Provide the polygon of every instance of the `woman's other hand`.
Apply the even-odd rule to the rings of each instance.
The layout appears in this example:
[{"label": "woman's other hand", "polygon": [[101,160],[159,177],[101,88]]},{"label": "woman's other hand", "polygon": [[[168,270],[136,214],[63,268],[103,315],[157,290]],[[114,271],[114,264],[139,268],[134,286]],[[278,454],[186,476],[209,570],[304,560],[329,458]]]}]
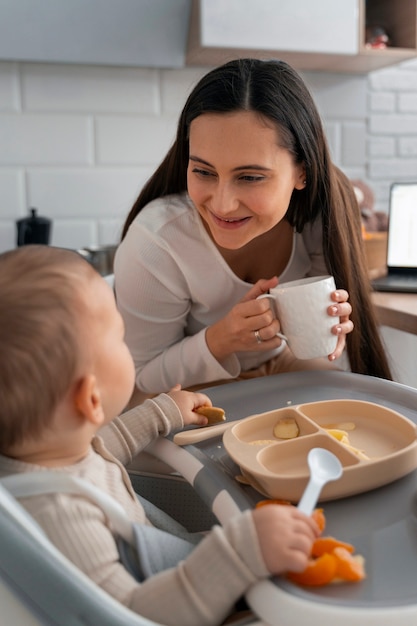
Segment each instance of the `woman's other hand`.
[{"label": "woman's other hand", "polygon": [[342,289],[338,289],[330,295],[334,303],[328,309],[328,314],[339,318],[339,323],[332,327],[332,333],[338,336],[338,339],[335,351],[328,356],[329,360],[334,361],[342,355],[346,344],[346,335],[354,330],[353,322],[349,319],[352,312],[352,307],[348,301],[349,295],[347,291]]}]

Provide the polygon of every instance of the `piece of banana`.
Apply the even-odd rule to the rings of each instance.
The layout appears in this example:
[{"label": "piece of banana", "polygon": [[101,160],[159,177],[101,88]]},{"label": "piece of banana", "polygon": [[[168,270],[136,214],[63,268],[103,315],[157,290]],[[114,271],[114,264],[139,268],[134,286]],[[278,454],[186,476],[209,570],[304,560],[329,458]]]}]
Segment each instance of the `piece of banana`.
[{"label": "piece of banana", "polygon": [[197,413],[206,416],[208,419],[208,425],[215,424],[226,420],[225,412],[222,408],[209,406],[201,406],[194,410]]},{"label": "piece of banana", "polygon": [[299,426],[294,418],[283,418],[278,421],[273,430],[273,435],[279,439],[290,439],[294,438],[298,436],[300,432]]},{"label": "piece of banana", "polygon": [[361,459],[364,460],[369,460],[369,456],[366,455],[364,451],[357,448],[353,446],[350,442],[348,433],[346,431],[341,429],[329,428],[330,429],[325,429],[327,433],[333,437],[345,446],[349,450]]}]

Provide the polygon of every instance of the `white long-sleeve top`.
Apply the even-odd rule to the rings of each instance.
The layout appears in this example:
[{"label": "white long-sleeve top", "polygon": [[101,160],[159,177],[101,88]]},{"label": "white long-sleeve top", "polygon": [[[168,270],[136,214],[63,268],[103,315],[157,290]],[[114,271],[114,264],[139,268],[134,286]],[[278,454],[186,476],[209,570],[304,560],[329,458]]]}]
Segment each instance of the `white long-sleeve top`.
[{"label": "white long-sleeve top", "polygon": [[[234,354],[220,363],[209,351],[205,337],[206,329],[227,314],[252,286],[235,275],[223,258],[206,232],[198,213],[187,194],[179,194],[158,199],[145,206],[135,219],[117,252],[115,262],[115,286],[117,303],[126,325],[126,341],[132,353],[136,369],[136,384],[143,392],[156,393],[169,389],[179,382],[184,387],[235,378],[243,371],[257,367],[279,353],[281,349],[267,352],[242,352]],[[302,234],[294,233],[292,254],[287,266],[279,277],[280,282],[327,273],[322,250],[322,231],[320,222],[312,227],[307,225]]]},{"label": "white long-sleeve top", "polygon": [[[170,626],[213,626],[222,622],[232,609],[235,603],[255,581],[269,575],[262,557],[251,511],[233,517],[225,527],[215,526],[184,561],[177,566],[151,577],[142,583],[138,583],[121,564],[115,538],[105,514],[98,506],[81,495],[63,493],[41,495],[22,498],[21,503],[40,525],[57,548],[104,590],[132,610],[156,622]],[[133,522],[148,523],[142,506],[136,497],[128,475],[124,467],[148,444],[156,437],[183,426],[182,418],[177,406],[168,395],[162,395],[147,401],[116,419],[102,430],[94,440],[87,456],[75,464],[53,469],[80,477],[103,490],[119,502]],[[30,464],[0,455],[0,477],[18,473],[48,470],[51,468]]]}]

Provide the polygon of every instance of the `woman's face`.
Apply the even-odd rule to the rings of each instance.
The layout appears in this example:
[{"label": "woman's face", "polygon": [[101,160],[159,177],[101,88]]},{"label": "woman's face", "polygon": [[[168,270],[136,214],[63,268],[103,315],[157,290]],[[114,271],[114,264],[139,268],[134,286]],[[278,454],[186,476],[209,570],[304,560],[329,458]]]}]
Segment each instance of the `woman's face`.
[{"label": "woman's face", "polygon": [[203,114],[191,122],[189,143],[190,153],[187,175],[188,192],[199,213],[206,224],[216,244],[227,249],[238,249],[275,226],[286,214],[294,188],[303,190],[305,174],[303,165],[295,164],[291,152],[279,146],[279,138],[276,128],[252,112],[241,111],[225,114]]}]

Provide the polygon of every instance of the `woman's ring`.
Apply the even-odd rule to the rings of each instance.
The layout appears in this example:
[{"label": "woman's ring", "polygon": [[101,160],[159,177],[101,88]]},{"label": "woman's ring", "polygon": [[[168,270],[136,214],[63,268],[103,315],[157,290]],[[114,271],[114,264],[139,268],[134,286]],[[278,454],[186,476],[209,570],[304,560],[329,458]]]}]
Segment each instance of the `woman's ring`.
[{"label": "woman's ring", "polygon": [[263,342],[262,338],[261,338],[259,330],[255,330],[254,333],[257,343],[260,344]]}]

